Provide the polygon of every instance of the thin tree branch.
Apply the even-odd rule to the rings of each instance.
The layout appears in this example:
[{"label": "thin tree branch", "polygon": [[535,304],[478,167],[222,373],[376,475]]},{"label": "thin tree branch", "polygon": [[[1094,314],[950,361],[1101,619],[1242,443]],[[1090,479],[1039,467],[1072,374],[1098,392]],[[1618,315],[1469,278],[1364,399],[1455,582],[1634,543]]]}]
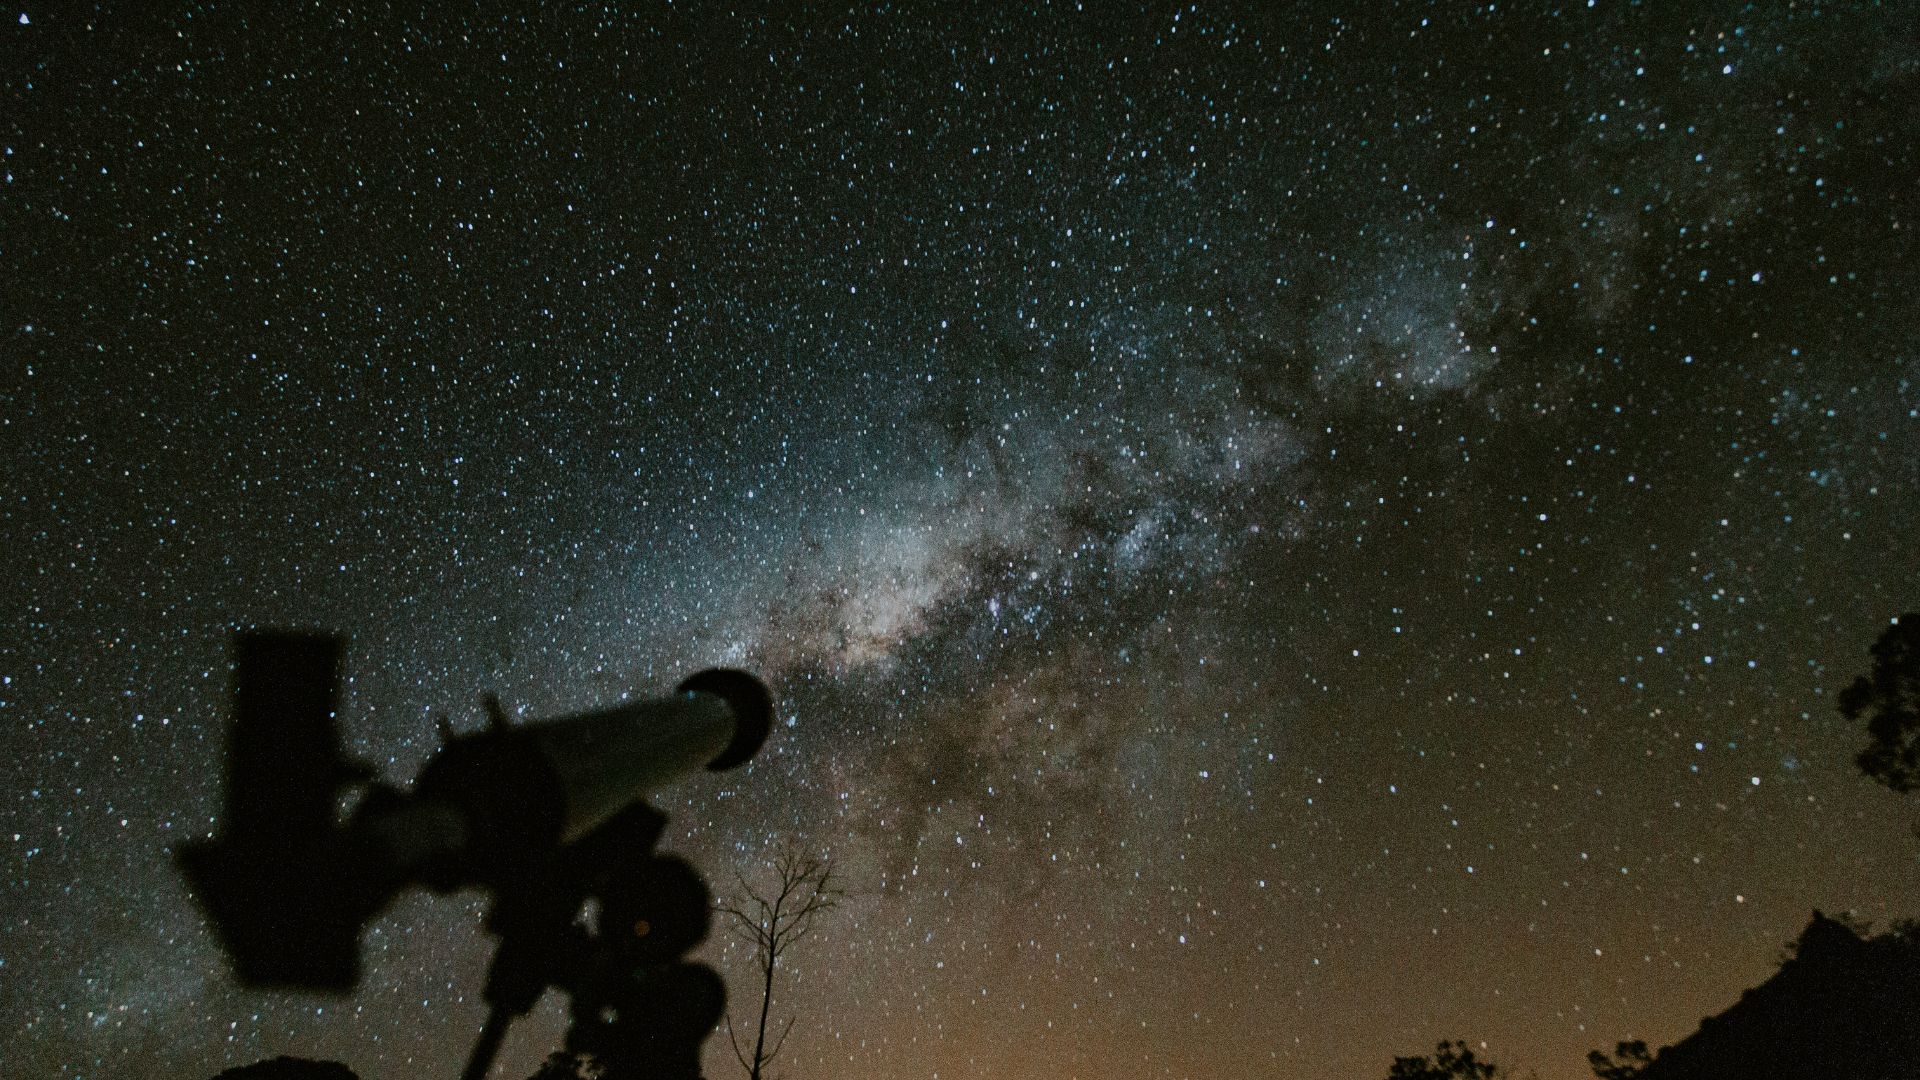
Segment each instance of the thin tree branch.
[{"label": "thin tree branch", "polygon": [[752,1068],[747,1061],[738,1041],[731,1020],[730,1011],[725,1018],[725,1025],[736,1059],[742,1067],[751,1073]]},{"label": "thin tree branch", "polygon": [[780,1052],[795,1023],[797,1016],[789,1016],[779,1037],[767,1054],[766,1061],[771,1062]]}]

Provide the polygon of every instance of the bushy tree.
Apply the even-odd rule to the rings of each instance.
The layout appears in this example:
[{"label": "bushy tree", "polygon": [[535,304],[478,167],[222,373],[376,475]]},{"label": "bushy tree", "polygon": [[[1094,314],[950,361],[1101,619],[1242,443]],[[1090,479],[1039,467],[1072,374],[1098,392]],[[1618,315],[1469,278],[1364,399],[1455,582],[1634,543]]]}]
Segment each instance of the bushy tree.
[{"label": "bushy tree", "polygon": [[1851,721],[1867,714],[1870,743],[1856,758],[1857,765],[1870,777],[1894,791],[1904,793],[1920,789],[1920,612],[1901,615],[1885,630],[1870,651],[1874,660],[1870,674],[1859,678],[1839,695],[1839,710]]}]

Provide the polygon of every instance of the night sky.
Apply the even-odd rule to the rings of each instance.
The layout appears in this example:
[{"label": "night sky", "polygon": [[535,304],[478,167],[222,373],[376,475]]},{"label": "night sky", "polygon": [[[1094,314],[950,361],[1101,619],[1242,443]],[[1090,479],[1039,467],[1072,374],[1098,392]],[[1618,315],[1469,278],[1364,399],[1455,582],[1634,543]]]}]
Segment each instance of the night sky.
[{"label": "night sky", "polygon": [[[1675,1041],[1767,975],[1815,907],[1881,922],[1920,913],[1920,808],[1854,770],[1865,735],[1833,706],[1891,616],[1920,607],[1920,9],[1910,3],[1527,3],[784,6],[766,18],[696,5],[557,6],[537,17],[396,13],[389,4],[32,6],[0,12],[0,608],[1,1070],[10,1076],[192,1080],[276,1053],[343,1059],[369,1080],[454,1076],[484,1016],[479,896],[409,893],[366,936],[367,976],[351,999],[237,989],[170,853],[217,828],[232,630],[266,624],[349,634],[343,726],[352,750],[402,782],[432,753],[436,710],[473,729],[486,691],[529,720],[657,693],[712,663],[759,671],[777,692],[776,735],[749,770],[696,777],[662,795],[671,844],[723,883],[788,839],[835,858],[851,897],[791,958],[789,1080],[1372,1076],[1448,1037],[1545,1080],[1585,1077],[1587,1049]],[[557,998],[513,1029],[495,1077],[524,1078],[562,1036]],[[715,940],[704,953],[748,1000],[746,957]],[[716,1035],[708,1074],[738,1075]]]}]

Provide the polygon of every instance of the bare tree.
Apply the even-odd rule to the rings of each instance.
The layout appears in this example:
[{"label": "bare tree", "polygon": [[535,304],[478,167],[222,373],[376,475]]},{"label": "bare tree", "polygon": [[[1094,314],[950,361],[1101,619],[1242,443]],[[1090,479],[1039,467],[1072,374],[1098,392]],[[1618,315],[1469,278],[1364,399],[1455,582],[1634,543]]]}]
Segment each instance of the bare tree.
[{"label": "bare tree", "polygon": [[755,968],[762,977],[762,996],[752,1052],[749,1057],[737,1038],[730,1013],[727,1018],[727,1031],[737,1059],[751,1080],[764,1080],[765,1069],[781,1051],[796,1019],[790,1015],[772,1045],[768,1046],[768,1026],[775,973],[782,956],[811,931],[818,917],[836,907],[844,893],[833,886],[833,868],[830,859],[813,857],[792,846],[783,846],[774,858],[775,884],[769,893],[758,892],[743,878],[738,878],[740,897],[721,901],[716,908],[730,919],[735,936],[755,949]]}]

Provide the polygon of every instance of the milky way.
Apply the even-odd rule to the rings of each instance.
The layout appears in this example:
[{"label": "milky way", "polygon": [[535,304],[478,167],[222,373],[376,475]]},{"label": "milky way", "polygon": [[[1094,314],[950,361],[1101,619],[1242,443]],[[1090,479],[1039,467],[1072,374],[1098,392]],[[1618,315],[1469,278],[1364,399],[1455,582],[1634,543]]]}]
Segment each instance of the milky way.
[{"label": "milky way", "polygon": [[[777,693],[776,735],[753,766],[665,792],[670,842],[724,885],[789,840],[835,859],[850,898],[792,958],[775,1006],[797,1014],[790,1077],[1362,1077],[1456,1036],[1545,1079],[1582,1076],[1588,1048],[1676,1040],[1764,976],[1815,906],[1880,921],[1916,914],[1915,808],[1853,770],[1863,737],[1832,706],[1889,617],[1920,607],[1920,425],[1913,248],[1920,26],[1902,6],[1575,2],[1554,9],[1430,4],[979,8],[822,8],[784,15],[581,8],[527,19],[341,10],[23,11],[0,31],[4,490],[0,726],[6,764],[0,1068],[10,1075],[194,1078],[280,1052],[341,1059],[371,1078],[454,1074],[483,1018],[481,900],[410,893],[368,932],[366,980],[350,999],[241,990],[169,860],[179,843],[215,830],[231,631],[262,624],[347,633],[349,748],[402,782],[432,753],[436,712],[477,727],[485,691],[528,720],[657,692],[716,662],[762,672]],[[513,1031],[495,1076],[526,1076],[561,1037],[565,1012],[551,1000]],[[702,955],[740,981],[741,949],[716,938]]]}]

